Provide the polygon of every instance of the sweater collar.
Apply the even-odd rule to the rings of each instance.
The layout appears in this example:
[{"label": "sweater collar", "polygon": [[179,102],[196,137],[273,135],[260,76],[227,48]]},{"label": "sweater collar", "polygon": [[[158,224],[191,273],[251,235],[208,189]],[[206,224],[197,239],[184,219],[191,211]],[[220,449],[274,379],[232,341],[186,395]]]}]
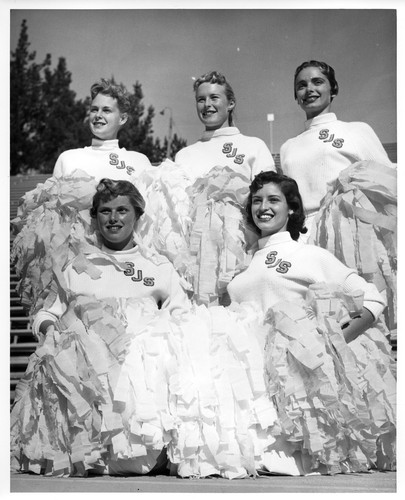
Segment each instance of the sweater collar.
[{"label": "sweater collar", "polygon": [[240,133],[239,129],[236,127],[222,127],[222,128],[215,130],[205,131],[202,136],[201,141],[209,141],[211,138],[225,136],[230,136],[235,135]]},{"label": "sweater collar", "polygon": [[289,232],[287,231],[282,231],[269,236],[264,237],[259,239],[258,242],[258,249],[260,250],[271,245],[283,244],[284,243],[293,241]]},{"label": "sweater collar", "polygon": [[96,138],[92,138],[92,142],[91,145],[92,149],[99,150],[111,150],[115,149],[119,147],[118,139],[107,140],[103,140]]},{"label": "sweater collar", "polygon": [[136,252],[138,252],[138,247],[135,243],[135,246],[130,248],[126,250],[122,250],[120,251],[111,249],[102,244],[101,249],[101,251],[108,254],[116,255],[123,255],[132,254]]},{"label": "sweater collar", "polygon": [[313,118],[306,121],[305,122],[305,129],[307,130],[313,127],[324,124],[332,122],[337,120],[335,113],[324,113],[326,114],[321,114]]}]

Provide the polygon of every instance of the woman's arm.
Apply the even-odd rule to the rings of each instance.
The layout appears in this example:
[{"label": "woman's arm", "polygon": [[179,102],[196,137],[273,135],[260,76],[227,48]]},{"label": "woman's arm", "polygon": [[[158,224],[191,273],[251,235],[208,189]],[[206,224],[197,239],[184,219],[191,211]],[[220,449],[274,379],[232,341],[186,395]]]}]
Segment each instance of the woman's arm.
[{"label": "woman's arm", "polygon": [[373,283],[367,282],[364,278],[353,272],[347,276],[345,280],[342,284],[343,292],[350,294],[360,291],[364,292],[364,299],[363,306],[371,313],[374,318],[374,322],[379,317],[386,307],[386,302],[383,296],[378,291],[376,287]]},{"label": "woman's arm", "polygon": [[379,138],[371,126],[366,123],[361,122],[354,125],[359,126],[358,130],[359,134],[358,142],[358,146],[361,150],[359,154],[360,156],[360,160],[372,160],[383,164],[387,166],[395,168],[395,166],[390,160]]},{"label": "woman's arm", "polygon": [[41,322],[39,328],[39,333],[46,335],[48,331],[49,327],[55,327],[55,321],[49,320],[45,320]]},{"label": "woman's arm", "polygon": [[373,283],[368,282],[354,272],[348,276],[343,284],[343,290],[347,293],[352,293],[359,290],[364,291],[364,305],[359,316],[355,316],[343,329],[343,333],[346,341],[348,343],[352,341],[373,325],[385,308],[386,304],[384,299]]},{"label": "woman's arm", "polygon": [[42,309],[35,315],[34,320],[32,326],[32,331],[34,336],[39,340],[44,336],[50,331],[50,327],[54,327],[59,319],[62,315],[66,309],[66,308],[57,297],[53,305],[47,310]]},{"label": "woman's arm", "polygon": [[183,287],[182,288],[180,277],[177,272],[171,264],[167,264],[168,277],[169,277],[165,295],[162,302],[162,309],[168,309],[171,314],[174,310],[185,311],[190,310],[191,306],[191,302],[188,297]]},{"label": "woman's arm", "polygon": [[258,146],[256,150],[255,155],[254,163],[252,166],[252,180],[256,175],[262,171],[276,171],[276,167],[275,164],[274,159],[270,151],[264,141],[257,139]]},{"label": "woman's arm", "polygon": [[347,343],[350,343],[372,326],[375,321],[373,314],[367,309],[363,307],[360,315],[352,319],[348,324],[343,327],[343,334],[345,339]]}]

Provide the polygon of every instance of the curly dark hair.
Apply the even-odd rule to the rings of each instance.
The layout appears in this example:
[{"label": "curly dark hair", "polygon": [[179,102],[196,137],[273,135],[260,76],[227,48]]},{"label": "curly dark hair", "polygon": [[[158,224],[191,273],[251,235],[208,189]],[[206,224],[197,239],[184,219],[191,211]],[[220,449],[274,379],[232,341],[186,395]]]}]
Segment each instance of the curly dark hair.
[{"label": "curly dark hair", "polygon": [[138,219],[143,215],[145,208],[145,201],[139,191],[131,182],[123,180],[115,180],[104,178],[98,183],[97,190],[93,198],[90,214],[92,218],[96,218],[99,205],[109,201],[119,196],[127,196],[135,211],[136,217]]},{"label": "curly dark hair", "polygon": [[253,195],[265,185],[270,183],[277,184],[286,198],[288,206],[293,212],[289,217],[287,225],[287,230],[290,234],[293,240],[298,240],[300,233],[304,234],[308,231],[305,225],[305,216],[302,199],[296,181],[288,176],[272,171],[264,171],[255,176],[249,188],[249,193],[245,209],[247,222],[258,234],[260,232],[253,220],[251,211]]},{"label": "curly dark hair", "polygon": [[336,97],[339,91],[339,86],[335,76],[335,72],[333,68],[325,62],[315,60],[311,60],[304,62],[296,68],[294,75],[294,99],[297,100],[296,88],[295,87],[297,75],[304,69],[308,67],[316,67],[320,69],[322,73],[326,76],[330,84],[331,88],[331,102],[335,96]]}]

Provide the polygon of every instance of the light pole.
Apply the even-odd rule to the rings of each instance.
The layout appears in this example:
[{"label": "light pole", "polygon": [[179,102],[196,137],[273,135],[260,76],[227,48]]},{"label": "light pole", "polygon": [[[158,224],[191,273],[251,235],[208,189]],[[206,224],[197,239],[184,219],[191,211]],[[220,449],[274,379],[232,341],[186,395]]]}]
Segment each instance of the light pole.
[{"label": "light pole", "polygon": [[165,114],[165,110],[169,110],[169,126],[167,143],[166,158],[170,158],[171,147],[172,139],[173,119],[172,116],[172,109],[169,107],[165,107],[161,112],[160,110],[160,114],[163,115]]},{"label": "light pole", "polygon": [[273,113],[269,113],[268,115],[267,113],[267,121],[269,122],[270,132],[270,151],[273,155],[274,154],[273,147],[273,123],[275,119],[275,115]]}]

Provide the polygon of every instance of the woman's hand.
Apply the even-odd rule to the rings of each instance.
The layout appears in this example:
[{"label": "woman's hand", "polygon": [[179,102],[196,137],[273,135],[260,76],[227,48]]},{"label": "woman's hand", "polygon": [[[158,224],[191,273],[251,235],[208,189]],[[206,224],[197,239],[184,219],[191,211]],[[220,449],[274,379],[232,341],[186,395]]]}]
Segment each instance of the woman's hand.
[{"label": "woman's hand", "polygon": [[47,336],[49,332],[51,335],[55,329],[55,324],[53,321],[49,320],[45,320],[43,321],[42,321],[39,327],[39,331],[42,335]]},{"label": "woman's hand", "polygon": [[56,343],[59,339],[60,334],[59,333],[55,326],[55,323],[49,320],[47,320],[42,322],[39,328],[38,337],[39,344],[41,345],[52,340],[56,341]]},{"label": "woman's hand", "polygon": [[346,343],[350,343],[372,326],[375,320],[373,315],[368,309],[364,308],[359,316],[354,318],[349,322],[347,326],[343,328],[343,333]]}]

